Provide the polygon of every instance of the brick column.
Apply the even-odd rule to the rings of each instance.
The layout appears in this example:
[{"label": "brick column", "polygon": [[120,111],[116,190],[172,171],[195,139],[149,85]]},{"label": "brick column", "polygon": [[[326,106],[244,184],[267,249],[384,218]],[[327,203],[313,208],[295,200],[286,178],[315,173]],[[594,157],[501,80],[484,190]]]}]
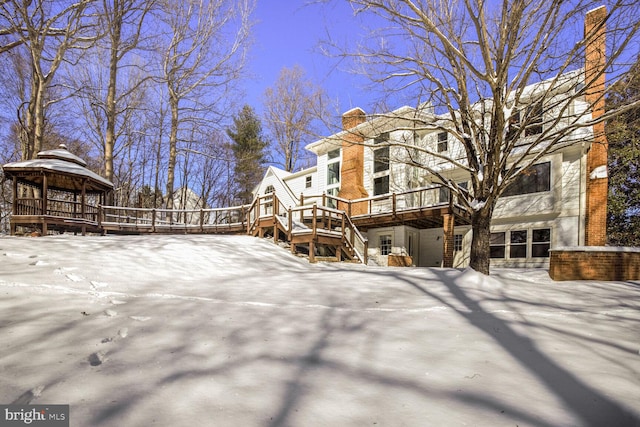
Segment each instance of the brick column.
[{"label": "brick column", "polygon": [[453,214],[449,213],[445,213],[442,215],[443,219],[443,259],[442,266],[446,268],[452,268],[454,259],[454,233],[455,219]]},{"label": "brick column", "polygon": [[[593,140],[587,156],[586,183],[585,241],[586,246],[604,246],[606,242],[607,202],[608,188],[607,165],[608,145],[605,132],[604,121],[593,126]],[[602,6],[589,12],[585,19],[585,39],[589,39],[586,47],[585,70],[585,84],[589,86],[586,96],[587,103],[591,104],[592,118],[596,119],[602,116],[605,110],[604,90],[605,86],[605,77],[604,70],[606,59],[605,32],[604,21],[607,15],[606,7]]]},{"label": "brick column", "polygon": [[[356,131],[348,132],[366,121],[366,116],[364,111],[359,108],[355,108],[343,114],[342,119],[343,130],[345,131],[342,137],[342,154],[341,179],[339,197],[350,200],[368,197],[368,194],[364,187],[364,137]],[[351,214],[355,215],[367,213],[368,207],[367,203],[359,203],[351,206]],[[346,210],[346,206],[339,206],[340,209]]]}]

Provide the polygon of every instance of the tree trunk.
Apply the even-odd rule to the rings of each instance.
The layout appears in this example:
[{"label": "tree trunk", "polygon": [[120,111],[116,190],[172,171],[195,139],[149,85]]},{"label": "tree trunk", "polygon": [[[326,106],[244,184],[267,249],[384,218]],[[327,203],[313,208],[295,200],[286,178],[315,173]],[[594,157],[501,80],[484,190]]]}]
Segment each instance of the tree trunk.
[{"label": "tree trunk", "polygon": [[169,144],[169,154],[167,175],[166,198],[167,209],[173,209],[173,197],[176,161],[177,155],[177,137],[179,121],[178,114],[178,104],[177,100],[171,100],[171,126]]},{"label": "tree trunk", "polygon": [[473,212],[471,217],[472,233],[472,237],[470,255],[470,267],[475,270],[489,276],[490,268],[490,237],[491,233],[490,228],[491,220],[493,212],[493,207],[488,204]]},{"label": "tree trunk", "polygon": [[118,62],[117,58],[118,54],[117,47],[112,46],[111,51],[111,56],[109,68],[109,81],[106,102],[106,121],[105,144],[104,148],[105,176],[109,181],[113,181],[114,170],[113,167],[113,157],[115,142],[115,125],[117,112],[116,109],[116,93],[118,66]]}]

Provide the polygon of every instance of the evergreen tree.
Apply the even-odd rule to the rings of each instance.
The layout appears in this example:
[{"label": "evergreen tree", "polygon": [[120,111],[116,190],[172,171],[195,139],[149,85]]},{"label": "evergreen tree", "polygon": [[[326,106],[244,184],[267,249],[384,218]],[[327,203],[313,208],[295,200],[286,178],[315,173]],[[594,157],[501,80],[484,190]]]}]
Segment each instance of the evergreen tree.
[{"label": "evergreen tree", "polygon": [[262,134],[262,126],[260,121],[252,107],[245,105],[242,109],[233,119],[233,127],[226,130],[232,141],[231,146],[235,160],[234,175],[236,190],[235,195],[239,202],[244,204],[252,202],[253,197],[252,192],[262,179],[265,170],[266,156],[265,150],[268,145]]},{"label": "evergreen tree", "polygon": [[[609,146],[608,172],[609,176],[608,219],[608,236],[609,244],[623,246],[640,246],[640,107],[636,106],[608,121],[606,129]],[[617,82],[607,100],[608,108],[615,108],[629,104],[640,98],[640,61],[639,59],[626,78]]]}]

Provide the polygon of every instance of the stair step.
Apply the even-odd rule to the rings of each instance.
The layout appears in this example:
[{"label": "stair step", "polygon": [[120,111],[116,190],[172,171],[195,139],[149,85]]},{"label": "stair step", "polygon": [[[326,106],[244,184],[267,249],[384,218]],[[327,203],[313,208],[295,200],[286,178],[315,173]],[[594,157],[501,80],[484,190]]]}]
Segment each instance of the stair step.
[{"label": "stair step", "polygon": [[338,262],[338,261],[337,257],[333,256],[334,257],[328,256],[315,256],[315,261],[318,262]]}]

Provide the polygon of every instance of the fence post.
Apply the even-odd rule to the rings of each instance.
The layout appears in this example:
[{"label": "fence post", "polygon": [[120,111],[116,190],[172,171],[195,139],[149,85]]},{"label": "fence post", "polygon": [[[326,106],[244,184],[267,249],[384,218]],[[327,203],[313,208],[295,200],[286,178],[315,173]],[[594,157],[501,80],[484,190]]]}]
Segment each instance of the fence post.
[{"label": "fence post", "polygon": [[155,233],[156,229],[156,210],[154,207],[152,210],[152,225],[151,229],[152,233]]},{"label": "fence post", "polygon": [[200,210],[200,232],[203,233],[204,217],[204,212],[202,208]]}]

